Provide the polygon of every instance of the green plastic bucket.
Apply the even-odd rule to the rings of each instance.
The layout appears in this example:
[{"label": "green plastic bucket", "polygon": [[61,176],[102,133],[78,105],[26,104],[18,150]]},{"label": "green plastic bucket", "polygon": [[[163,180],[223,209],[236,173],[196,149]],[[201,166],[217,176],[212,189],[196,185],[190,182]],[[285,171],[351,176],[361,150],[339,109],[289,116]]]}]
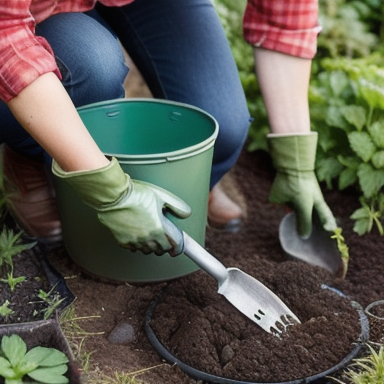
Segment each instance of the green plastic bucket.
[{"label": "green plastic bucket", "polygon": [[[187,202],[193,211],[188,219],[171,219],[181,228],[202,245],[204,245],[209,187],[213,149],[218,132],[218,124],[214,118],[202,110],[186,104],[150,99],[120,99],[92,104],[77,109],[84,123],[103,153],[116,157],[124,171],[134,179],[146,181],[167,189]],[[167,254],[159,257],[154,254],[146,255],[140,252],[132,252],[119,246],[110,231],[100,223],[94,210],[85,205],[66,182],[54,177],[65,246],[72,260],[83,269],[93,275],[110,280],[135,283],[164,281],[183,276],[195,271],[200,268],[184,254],[172,258]]]}]

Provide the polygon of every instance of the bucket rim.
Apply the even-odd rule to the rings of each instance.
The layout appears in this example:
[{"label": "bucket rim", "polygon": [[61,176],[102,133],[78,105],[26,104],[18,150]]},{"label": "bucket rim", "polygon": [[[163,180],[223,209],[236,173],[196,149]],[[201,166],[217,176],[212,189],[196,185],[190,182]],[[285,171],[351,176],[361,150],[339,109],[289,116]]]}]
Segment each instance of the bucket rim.
[{"label": "bucket rim", "polygon": [[152,104],[175,106],[195,111],[211,120],[214,128],[212,134],[204,140],[196,144],[180,149],[168,152],[164,152],[152,154],[128,154],[102,151],[108,156],[112,156],[126,163],[139,161],[143,163],[156,162],[167,162],[189,157],[209,149],[214,145],[219,132],[219,126],[218,122],[211,114],[200,108],[189,104],[168,100],[148,98],[136,98],[132,99],[124,98],[118,98],[105,101],[97,102],[78,107],[77,110],[81,116],[81,112],[91,111],[98,108],[111,106],[118,104],[141,104],[145,103]]}]

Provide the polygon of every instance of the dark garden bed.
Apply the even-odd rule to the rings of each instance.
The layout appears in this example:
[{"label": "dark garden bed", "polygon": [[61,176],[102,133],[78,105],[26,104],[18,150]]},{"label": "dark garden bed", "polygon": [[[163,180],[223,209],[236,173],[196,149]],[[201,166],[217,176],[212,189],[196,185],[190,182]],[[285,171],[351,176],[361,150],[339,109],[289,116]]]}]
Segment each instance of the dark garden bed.
[{"label": "dark garden bed", "polygon": [[[242,315],[223,298],[217,294],[217,286],[207,274],[199,273],[169,284],[163,295],[156,304],[149,325],[149,335],[157,349],[166,358],[166,351],[174,356],[173,362],[181,362],[187,365],[186,372],[193,374],[197,370],[195,377],[215,380],[220,383],[222,377],[228,379],[228,383],[235,381],[256,383],[285,382],[309,377],[326,376],[320,374],[337,366],[353,351],[349,361],[356,357],[355,346],[362,338],[367,341],[367,318],[361,323],[357,305],[322,283],[330,278],[321,271],[303,265],[298,272],[298,264],[292,261],[280,264],[270,270],[264,281],[288,306],[299,317],[301,324],[290,326],[280,338],[266,332]],[[257,270],[247,271],[255,276]]]},{"label": "dark garden bed", "polygon": [[56,314],[55,310],[59,310],[64,308],[70,304],[74,299],[73,295],[67,287],[63,278],[49,263],[45,258],[46,248],[41,245],[35,245],[34,247],[19,254],[13,257],[13,278],[18,278],[22,277],[26,279],[18,283],[12,289],[9,284],[4,281],[0,282],[0,306],[8,301],[8,307],[11,312],[8,316],[0,316],[0,324],[7,324],[24,323],[54,318]]},{"label": "dark garden bed", "polygon": [[[16,373],[18,366],[15,359],[21,359],[25,353],[37,347],[51,348],[62,352],[68,360],[62,364],[66,366],[61,378],[72,384],[80,384],[80,376],[79,365],[75,360],[66,338],[61,329],[57,318],[58,314],[74,300],[74,296],[69,290],[63,278],[47,261],[44,256],[46,249],[42,246],[36,244],[31,248],[12,257],[12,266],[3,264],[3,273],[5,269],[8,281],[2,273],[0,287],[0,342],[1,356],[14,364]],[[3,348],[5,344],[2,339],[14,340],[15,337],[19,337],[21,343],[25,343],[26,351],[20,345],[7,348],[14,353],[7,354]],[[3,376],[9,374],[4,366],[0,370],[0,384],[5,382]],[[7,227],[16,230],[11,221],[7,220]],[[9,284],[13,279],[22,279],[15,285]],[[27,380],[26,374],[32,370],[23,372],[23,380]],[[50,379],[46,377],[41,377],[42,383]]]},{"label": "dark garden bed", "polygon": [[[351,304],[352,299],[364,308],[373,301],[384,299],[383,252],[383,239],[374,228],[371,234],[361,237],[352,231],[353,222],[348,218],[358,206],[356,191],[325,191],[326,198],[337,217],[350,250],[349,269],[345,280],[335,278],[327,272],[289,259],[282,250],[278,240],[278,225],[286,213],[285,208],[268,203],[268,195],[274,172],[267,154],[262,152],[250,153],[244,151],[232,175],[241,193],[238,198],[247,203],[247,218],[243,230],[235,235],[207,230],[206,248],[227,267],[237,267],[258,279],[281,297],[301,320],[301,325],[292,327],[282,339],[271,336],[247,320],[218,294],[216,281],[202,270],[171,282],[135,285],[127,283],[119,284],[92,279],[77,268],[69,258],[63,246],[46,252],[48,259],[56,269],[68,278],[67,284],[76,297],[76,315],[90,318],[80,323],[84,330],[95,334],[87,338],[83,348],[91,353],[92,370],[114,377],[114,372],[132,372],[149,368],[137,378],[148,384],[191,384],[204,382],[186,375],[176,364],[167,363],[150,342],[145,332],[145,320],[148,309],[160,292],[165,291],[156,307],[151,325],[158,338],[179,358],[201,370],[243,381],[270,382],[288,381],[319,372],[337,364],[353,349],[361,331],[358,312]],[[348,299],[330,290],[321,289],[323,283],[344,293]]]}]

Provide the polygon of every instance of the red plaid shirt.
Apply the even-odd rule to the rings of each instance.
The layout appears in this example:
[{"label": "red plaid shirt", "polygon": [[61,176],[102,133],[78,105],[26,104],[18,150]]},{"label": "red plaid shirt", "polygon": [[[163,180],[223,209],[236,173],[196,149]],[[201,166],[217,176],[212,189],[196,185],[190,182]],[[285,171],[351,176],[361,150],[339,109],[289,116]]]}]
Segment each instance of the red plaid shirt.
[{"label": "red plaid shirt", "polygon": [[[35,35],[35,25],[40,22],[57,13],[74,12],[86,12],[94,7],[96,0],[0,0],[0,99],[8,101],[14,97],[41,75],[48,72],[54,72],[61,77],[51,48],[45,39]],[[132,2],[134,0],[100,0],[100,2],[108,6],[121,6]]]},{"label": "red plaid shirt", "polygon": [[280,52],[299,57],[310,59],[315,55],[317,44],[317,36],[321,29],[318,23],[318,0],[248,0],[243,26],[245,39],[251,44],[255,46]]},{"label": "red plaid shirt", "polygon": [[[97,0],[0,0],[0,98],[6,102],[10,100],[41,75],[48,72],[54,72],[60,77],[52,51],[46,40],[34,34],[35,25],[54,14],[68,12],[83,12],[93,8]],[[312,57],[316,49],[316,37],[319,30],[317,23],[317,0],[249,0],[244,19],[244,34],[247,41],[254,45],[283,52],[289,54],[304,57]],[[120,6],[130,3],[135,0],[100,0],[100,2],[108,6]]]}]

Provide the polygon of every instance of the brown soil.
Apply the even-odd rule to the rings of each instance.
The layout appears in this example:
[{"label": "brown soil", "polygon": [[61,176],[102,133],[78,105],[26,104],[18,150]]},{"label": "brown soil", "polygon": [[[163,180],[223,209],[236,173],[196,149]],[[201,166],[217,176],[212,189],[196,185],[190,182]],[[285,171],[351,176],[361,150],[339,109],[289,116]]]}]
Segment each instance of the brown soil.
[{"label": "brown soil", "polygon": [[322,282],[338,289],[365,308],[372,301],[384,299],[384,286],[382,252],[383,239],[375,229],[368,235],[360,237],[352,231],[353,223],[348,217],[359,206],[356,191],[324,191],[327,200],[338,219],[350,249],[350,261],[348,273],[345,281],[333,277],[327,272],[290,259],[282,251],[278,238],[278,225],[285,213],[285,208],[268,203],[268,195],[274,173],[268,155],[263,152],[251,153],[244,151],[231,175],[242,195],[237,197],[247,202],[247,218],[242,231],[235,234],[222,233],[207,229],[206,248],[228,267],[237,267],[259,280],[282,298],[300,319],[303,324],[292,326],[282,339],[269,335],[240,314],[217,292],[217,283],[202,270],[171,282],[144,285],[116,284],[95,280],[80,272],[69,258],[62,246],[47,253],[48,260],[67,278],[67,284],[76,297],[76,314],[83,317],[98,316],[81,321],[81,328],[95,335],[87,337],[83,348],[91,353],[92,370],[114,377],[114,372],[132,372],[149,368],[137,378],[148,384],[186,384],[201,383],[182,372],[178,366],[165,362],[149,341],[144,329],[146,314],[150,305],[160,292],[164,294],[155,310],[154,319],[150,324],[157,337],[181,360],[211,374],[251,382],[273,382],[293,380],[306,375],[311,375],[335,365],[351,350],[360,333],[360,326],[356,309],[351,306],[349,300],[332,291],[321,289]]},{"label": "brown soil", "polygon": [[384,300],[380,300],[372,303],[366,308],[366,312],[369,320],[370,326],[370,340],[375,343],[384,344]]}]

